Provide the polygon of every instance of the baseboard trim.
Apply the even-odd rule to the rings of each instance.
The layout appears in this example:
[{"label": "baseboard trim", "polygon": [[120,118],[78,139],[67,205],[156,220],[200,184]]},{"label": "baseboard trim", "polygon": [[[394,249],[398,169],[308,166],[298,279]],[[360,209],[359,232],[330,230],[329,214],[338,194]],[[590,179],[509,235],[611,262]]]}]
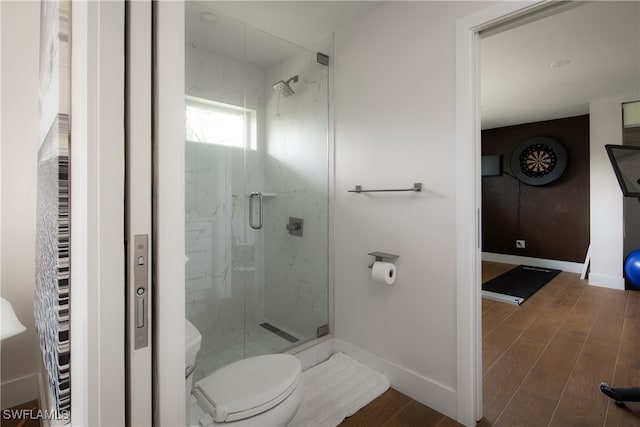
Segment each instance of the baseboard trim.
[{"label": "baseboard trim", "polygon": [[1,385],[1,406],[3,409],[13,407],[33,400],[37,400],[40,402],[39,374],[36,373],[4,382]]},{"label": "baseboard trim", "polygon": [[561,270],[566,272],[581,273],[583,268],[583,263],[570,262],[566,261],[554,260],[521,256],[483,252],[482,255],[482,260],[486,261],[517,265],[526,265]]},{"label": "baseboard trim", "polygon": [[359,362],[386,376],[393,388],[417,401],[442,413],[453,419],[456,419],[457,403],[457,395],[455,390],[408,369],[398,365],[336,338],[331,338],[312,347],[307,348],[295,354],[301,359],[303,368],[305,370],[326,360],[333,354],[337,352],[343,352]]},{"label": "baseboard trim", "polygon": [[591,285],[608,288],[621,290],[625,290],[625,282],[624,278],[620,277],[598,274],[590,273],[588,277],[589,283]]}]

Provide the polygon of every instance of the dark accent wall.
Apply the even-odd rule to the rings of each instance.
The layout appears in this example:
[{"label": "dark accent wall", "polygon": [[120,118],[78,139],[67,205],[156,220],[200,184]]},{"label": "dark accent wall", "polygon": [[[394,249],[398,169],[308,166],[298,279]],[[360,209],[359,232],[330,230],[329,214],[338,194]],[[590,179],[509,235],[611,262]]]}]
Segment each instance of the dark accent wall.
[{"label": "dark accent wall", "polygon": [[[503,175],[482,178],[482,251],[488,252],[583,263],[589,244],[590,203],[589,198],[590,185],[589,168],[589,115],[491,129],[482,131],[482,155],[501,154]],[[545,186],[529,186],[511,176],[510,159],[513,150],[523,141],[534,136],[546,136],[558,140],[567,151],[568,165],[563,175],[556,181]],[[526,248],[517,250],[515,242],[518,238],[526,241]]]}]

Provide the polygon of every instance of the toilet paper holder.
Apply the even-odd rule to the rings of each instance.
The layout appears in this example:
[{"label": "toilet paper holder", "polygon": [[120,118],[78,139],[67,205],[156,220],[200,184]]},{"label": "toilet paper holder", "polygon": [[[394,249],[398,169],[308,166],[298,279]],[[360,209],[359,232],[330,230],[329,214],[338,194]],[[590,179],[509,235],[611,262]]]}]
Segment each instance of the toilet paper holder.
[{"label": "toilet paper holder", "polygon": [[381,252],[376,252],[378,251],[374,252],[368,253],[368,255],[374,256],[376,260],[372,264],[368,266],[368,268],[372,268],[375,262],[393,262],[395,259],[399,258],[399,255],[392,254]]}]

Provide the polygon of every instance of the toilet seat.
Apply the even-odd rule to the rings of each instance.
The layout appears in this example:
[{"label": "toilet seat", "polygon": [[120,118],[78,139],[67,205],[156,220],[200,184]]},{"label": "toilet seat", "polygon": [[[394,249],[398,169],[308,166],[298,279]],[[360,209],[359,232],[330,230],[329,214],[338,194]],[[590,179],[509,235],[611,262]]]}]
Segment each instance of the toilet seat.
[{"label": "toilet seat", "polygon": [[298,357],[286,354],[271,354],[252,357],[235,362],[216,371],[207,377],[197,382],[193,390],[193,394],[199,402],[200,406],[212,416],[215,422],[228,422],[240,420],[260,414],[276,406],[286,399],[298,386],[301,376],[301,366]]}]

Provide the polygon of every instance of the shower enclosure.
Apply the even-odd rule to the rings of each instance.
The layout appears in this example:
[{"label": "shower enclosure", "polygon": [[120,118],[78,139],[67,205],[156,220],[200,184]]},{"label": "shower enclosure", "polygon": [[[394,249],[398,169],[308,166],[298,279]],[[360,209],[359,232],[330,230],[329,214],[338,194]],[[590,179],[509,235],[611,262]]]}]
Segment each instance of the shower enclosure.
[{"label": "shower enclosure", "polygon": [[185,142],[186,156],[186,316],[202,333],[202,346],[198,356],[195,380],[228,363],[254,355],[285,351],[328,332],[328,121],[329,68],[318,51],[330,55],[333,41],[319,42],[317,50],[310,51],[274,37],[215,11],[202,2],[186,2],[186,79],[185,84],[186,118]]}]

